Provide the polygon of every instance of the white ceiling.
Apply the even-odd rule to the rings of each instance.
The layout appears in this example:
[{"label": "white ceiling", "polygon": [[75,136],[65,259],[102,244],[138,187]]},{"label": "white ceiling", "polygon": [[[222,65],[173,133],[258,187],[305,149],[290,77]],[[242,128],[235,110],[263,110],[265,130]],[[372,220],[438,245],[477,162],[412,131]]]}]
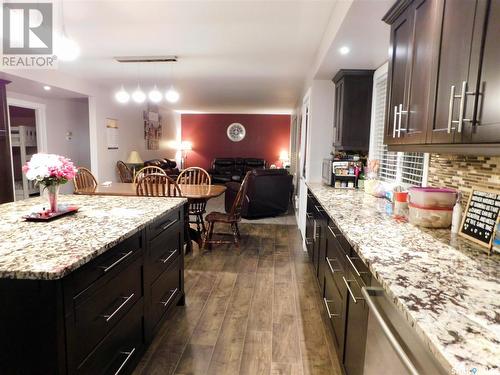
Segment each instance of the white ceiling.
[{"label": "white ceiling", "polygon": [[[302,89],[304,79],[315,58],[318,47],[334,8],[335,0],[266,1],[66,1],[64,7],[66,30],[80,45],[83,54],[76,62],[59,64],[63,72],[96,82],[109,88],[111,93],[123,83],[131,89],[139,82],[148,90],[155,82],[167,88],[173,78],[176,86],[182,95],[182,101],[177,105],[178,109],[201,110],[219,109],[264,110],[289,110],[293,108]],[[178,55],[180,60],[172,68],[167,64],[119,64],[113,60],[113,56],[138,56],[150,56],[161,55]]]},{"label": "white ceiling", "polygon": [[[186,111],[267,113],[289,112],[293,110],[310,79],[331,79],[340,68],[360,68],[375,69],[386,60],[389,41],[389,27],[380,20],[394,0],[264,0],[230,0],[226,1],[204,0],[187,1],[153,0],[64,0],[64,13],[67,33],[81,46],[81,56],[74,62],[59,62],[59,71],[105,88],[111,97],[121,84],[131,91],[139,82],[146,91],[156,84],[164,90],[173,82],[182,95],[181,101],[172,108]],[[176,55],[180,58],[178,63],[121,64],[113,60],[113,56],[159,56]],[[41,91],[35,83],[14,81],[10,89],[32,92]],[[33,71],[29,78],[44,83],[48,72]],[[341,57],[337,49],[346,44],[352,49],[350,54]],[[47,96],[65,96],[69,93],[54,89]],[[60,7],[56,7],[56,23],[60,23]]]}]

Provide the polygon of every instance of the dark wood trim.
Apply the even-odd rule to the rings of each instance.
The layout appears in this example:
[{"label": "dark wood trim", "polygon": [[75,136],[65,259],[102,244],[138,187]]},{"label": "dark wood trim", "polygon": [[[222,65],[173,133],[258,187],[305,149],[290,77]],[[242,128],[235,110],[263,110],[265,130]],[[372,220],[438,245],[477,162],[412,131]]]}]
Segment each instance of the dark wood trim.
[{"label": "dark wood trim", "polygon": [[500,156],[500,144],[428,144],[422,145],[417,144],[413,145],[388,145],[388,150],[391,151],[414,152],[426,152],[431,153],[452,154],[471,155],[494,156]]},{"label": "dark wood trim", "polygon": [[381,20],[390,25],[410,6],[413,1],[414,0],[398,0],[388,11],[383,17]]},{"label": "dark wood trim", "polygon": [[338,72],[333,78],[332,80],[335,84],[340,80],[346,76],[373,76],[374,72],[374,70],[357,69],[342,69],[338,71]]},{"label": "dark wood trim", "polygon": [[8,80],[0,79],[0,176],[2,176],[2,181],[0,184],[0,203],[12,202],[14,199],[14,183],[12,179],[12,158],[11,154],[10,129],[8,119],[8,109],[7,100],[6,85],[10,83]]}]

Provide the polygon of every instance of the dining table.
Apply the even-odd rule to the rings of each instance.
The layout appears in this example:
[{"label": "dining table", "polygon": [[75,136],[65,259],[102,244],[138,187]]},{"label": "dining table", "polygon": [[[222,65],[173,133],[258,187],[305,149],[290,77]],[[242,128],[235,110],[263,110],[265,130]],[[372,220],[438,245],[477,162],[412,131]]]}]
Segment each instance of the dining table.
[{"label": "dining table", "polygon": [[[137,196],[137,184],[135,183],[112,182],[112,183],[97,184],[97,186],[81,188],[75,191],[74,194],[83,195],[97,195],[120,196]],[[178,184],[183,198],[188,198],[188,203],[215,198],[223,194],[226,190],[226,186],[222,185],[205,185],[183,184]],[[186,206],[186,217],[187,252],[192,251],[192,245],[191,241],[193,240],[200,245],[201,243],[201,234],[197,231],[189,227],[189,218],[187,215],[188,210]]]}]

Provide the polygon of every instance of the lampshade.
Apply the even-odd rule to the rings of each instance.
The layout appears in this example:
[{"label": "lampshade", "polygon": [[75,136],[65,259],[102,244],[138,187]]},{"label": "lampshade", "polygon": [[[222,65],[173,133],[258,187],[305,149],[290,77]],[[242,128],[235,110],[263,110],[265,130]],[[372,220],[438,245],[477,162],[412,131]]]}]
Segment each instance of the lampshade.
[{"label": "lampshade", "polygon": [[280,152],[279,159],[280,161],[285,162],[283,161],[288,161],[289,159],[288,151],[287,150],[283,150]]},{"label": "lampshade", "polygon": [[133,150],[134,151],[131,151],[127,160],[127,163],[134,164],[142,164],[143,162],[142,158],[141,157],[137,151]]}]

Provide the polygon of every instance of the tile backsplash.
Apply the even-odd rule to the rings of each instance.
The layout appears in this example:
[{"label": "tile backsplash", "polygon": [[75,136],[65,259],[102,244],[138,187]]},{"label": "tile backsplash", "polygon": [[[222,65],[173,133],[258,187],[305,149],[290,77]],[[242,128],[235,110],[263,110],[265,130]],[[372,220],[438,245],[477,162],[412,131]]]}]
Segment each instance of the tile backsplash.
[{"label": "tile backsplash", "polygon": [[487,156],[446,155],[442,154],[431,154],[430,159],[428,185],[435,187],[448,187],[458,189],[462,192],[462,204],[465,208],[469,197],[471,186],[477,186],[500,191],[500,156],[491,157]]}]

